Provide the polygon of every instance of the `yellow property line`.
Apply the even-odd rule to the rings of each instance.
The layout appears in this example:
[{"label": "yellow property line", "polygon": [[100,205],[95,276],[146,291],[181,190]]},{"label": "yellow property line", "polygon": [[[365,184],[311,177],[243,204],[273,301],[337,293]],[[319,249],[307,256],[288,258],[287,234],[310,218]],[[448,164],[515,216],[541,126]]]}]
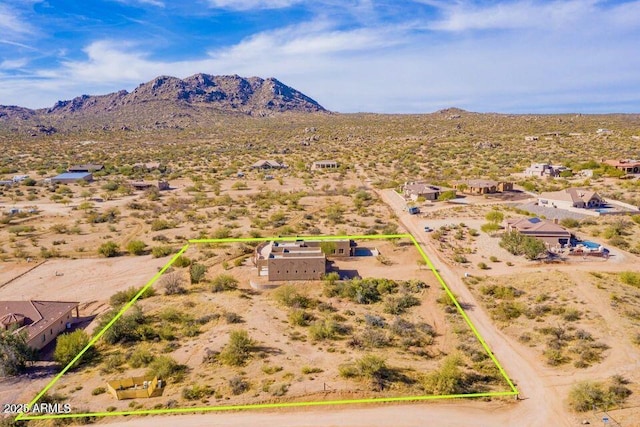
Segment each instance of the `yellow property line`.
[{"label": "yellow property line", "polygon": [[[16,420],[54,419],[59,418],[98,417],[128,415],[168,414],[258,409],[355,404],[436,400],[461,398],[486,397],[517,396],[519,392],[459,303],[413,235],[407,234],[378,235],[330,236],[298,236],[247,238],[201,239],[188,240],[189,244],[248,242],[256,242],[273,240],[292,241],[303,239],[326,240],[346,239],[359,240],[384,239],[397,239],[406,238],[410,239],[462,316],[509,386],[512,391],[445,395],[411,396],[406,397],[374,398],[343,400],[236,405],[198,407],[125,411],[67,414],[50,414],[38,416],[29,415],[22,413],[17,416]],[[82,350],[28,405],[32,408],[42,397],[82,356],[140,297],[188,248],[188,243],[156,274]]]}]

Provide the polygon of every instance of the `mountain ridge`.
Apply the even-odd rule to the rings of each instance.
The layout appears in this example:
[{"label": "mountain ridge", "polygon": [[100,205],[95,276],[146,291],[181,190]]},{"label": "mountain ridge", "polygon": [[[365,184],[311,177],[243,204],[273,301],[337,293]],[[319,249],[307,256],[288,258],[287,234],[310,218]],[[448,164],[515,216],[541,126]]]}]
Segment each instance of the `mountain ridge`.
[{"label": "mountain ridge", "polygon": [[272,77],[264,79],[259,77],[241,77],[237,75],[214,75],[199,73],[182,79],[164,74],[141,84],[131,91],[123,90],[101,95],[81,95],[69,100],[60,100],[49,108],[31,109],[18,106],[0,106],[0,122],[20,128],[21,121],[24,125],[66,128],[72,123],[77,127],[85,121],[92,127],[146,127],[150,126],[181,127],[215,114],[244,115],[262,117],[291,112],[298,113],[321,113],[329,112],[312,98]]}]

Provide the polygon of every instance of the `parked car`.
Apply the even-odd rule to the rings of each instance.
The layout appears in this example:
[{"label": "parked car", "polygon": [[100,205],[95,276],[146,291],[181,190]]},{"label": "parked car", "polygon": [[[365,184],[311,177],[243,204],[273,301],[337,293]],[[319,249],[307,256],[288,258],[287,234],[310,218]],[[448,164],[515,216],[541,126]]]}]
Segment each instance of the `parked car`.
[{"label": "parked car", "polygon": [[434,230],[428,226],[424,226],[424,231],[426,232],[430,232]]}]

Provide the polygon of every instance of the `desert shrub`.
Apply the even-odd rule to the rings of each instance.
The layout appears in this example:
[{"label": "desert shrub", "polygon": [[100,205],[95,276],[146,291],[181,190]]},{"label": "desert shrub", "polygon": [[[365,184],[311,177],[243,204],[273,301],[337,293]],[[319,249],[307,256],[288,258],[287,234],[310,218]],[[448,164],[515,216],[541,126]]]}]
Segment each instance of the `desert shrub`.
[{"label": "desert shrub", "polygon": [[240,315],[234,312],[226,311],[223,315],[224,318],[227,324],[233,324],[242,323],[243,319]]},{"label": "desert shrub", "polygon": [[176,225],[166,220],[162,219],[156,219],[152,221],[151,226],[151,230],[154,231],[158,231],[172,228]]},{"label": "desert shrub", "polygon": [[197,263],[191,265],[189,273],[190,273],[190,279],[192,284],[199,283],[203,280],[207,270],[205,265]]},{"label": "desert shrub", "polygon": [[620,273],[619,277],[622,282],[629,285],[640,288],[640,273],[628,271]]},{"label": "desert shrub", "polygon": [[382,278],[367,278],[365,279],[355,278],[350,280],[331,282],[325,279],[324,288],[324,293],[328,296],[339,296],[350,300],[359,304],[372,304],[380,301],[383,295],[390,294],[396,292],[399,284],[393,280]]},{"label": "desert shrub", "polygon": [[515,288],[512,286],[504,286],[492,284],[481,287],[480,290],[483,295],[490,296],[496,299],[507,300],[512,300],[522,295],[524,292]]},{"label": "desert shrub", "polygon": [[523,235],[516,231],[513,231],[503,234],[499,245],[514,255],[525,255],[526,258],[533,261],[546,252],[546,246],[542,241],[532,237]]},{"label": "desert shrub", "polygon": [[25,332],[19,333],[12,333],[0,329],[0,377],[17,375],[23,372],[33,361],[37,360],[37,352],[27,345],[27,337]]},{"label": "desert shrub", "polygon": [[138,240],[133,240],[128,243],[126,247],[127,251],[128,252],[133,255],[142,255],[146,252],[145,251],[147,245],[142,241]]},{"label": "desert shrub", "polygon": [[460,357],[456,355],[450,355],[445,358],[440,369],[425,376],[422,381],[422,385],[426,393],[437,395],[446,395],[464,393],[465,389],[464,385],[465,381],[464,374],[460,368],[462,361]]},{"label": "desert shrub", "polygon": [[229,386],[233,395],[239,395],[249,390],[250,383],[240,376],[233,376],[229,381]]},{"label": "desert shrub", "polygon": [[149,368],[146,375],[155,376],[166,381],[170,380],[174,382],[181,382],[187,370],[187,366],[178,363],[172,358],[168,356],[162,355],[157,357],[149,364]]},{"label": "desert shrub", "polygon": [[499,262],[499,259],[495,256],[490,256],[489,259],[490,261],[496,263],[494,262]]},{"label": "desert shrub", "polygon": [[[139,293],[140,289],[135,287],[131,287],[125,290],[117,292],[110,297],[110,305],[114,308],[118,308],[122,306],[130,301]],[[156,294],[153,288],[149,287],[140,295],[139,299],[147,298]]]},{"label": "desert shrub", "polygon": [[182,294],[186,293],[186,289],[182,286],[184,282],[182,275],[176,272],[172,272],[164,275],[159,284],[164,288],[166,295],[175,295]]},{"label": "desert shrub", "polygon": [[359,338],[366,347],[373,348],[382,348],[390,345],[390,339],[386,333],[378,329],[366,329],[361,333]]},{"label": "desert shrub", "polygon": [[176,267],[181,268],[187,267],[191,265],[191,259],[185,256],[181,255],[175,259],[173,264],[172,265]]},{"label": "desert shrub", "polygon": [[334,320],[330,319],[316,320],[309,328],[309,335],[311,339],[315,341],[326,340],[334,340],[342,333],[342,329],[338,322]]},{"label": "desert shrub", "polygon": [[127,363],[133,368],[147,367],[155,358],[154,354],[146,347],[137,347],[127,358]]},{"label": "desert shrub", "polygon": [[384,358],[373,354],[365,354],[362,358],[358,359],[352,364],[341,365],[339,368],[339,374],[344,378],[359,378],[369,380],[373,390],[383,390],[389,377],[390,370],[387,366]]},{"label": "desert shrub", "polygon": [[94,389],[93,389],[91,393],[93,396],[100,395],[106,393],[107,389],[104,387],[98,387]]},{"label": "desert shrub", "polygon": [[261,370],[266,374],[271,375],[275,373],[279,372],[283,370],[283,366],[268,365],[266,364],[262,366]]},{"label": "desert shrub", "polygon": [[365,323],[366,325],[370,327],[383,328],[387,325],[384,318],[380,316],[367,313],[364,317]]},{"label": "desert shrub", "polygon": [[579,226],[580,224],[578,220],[571,218],[564,218],[560,221],[560,225],[567,228],[575,228]]},{"label": "desert shrub", "polygon": [[317,367],[303,366],[301,369],[302,374],[306,374],[305,375],[309,374],[320,373],[324,372],[324,370],[320,368]]},{"label": "desert shrub", "polygon": [[584,412],[610,405],[609,400],[602,383],[591,381],[583,381],[574,385],[569,392],[568,403],[571,409],[577,412]]},{"label": "desert shrub", "polygon": [[227,274],[220,274],[214,278],[211,282],[211,292],[220,292],[237,289],[238,284],[238,280],[231,275]]},{"label": "desert shrub", "polygon": [[500,301],[492,311],[493,318],[500,321],[507,321],[515,319],[521,316],[525,310],[524,305],[517,302],[507,301]]},{"label": "desert shrub", "polygon": [[420,305],[420,300],[412,295],[406,294],[400,296],[390,295],[385,298],[384,303],[384,312],[394,315],[398,315],[402,314],[406,312],[408,308],[415,306]]},{"label": "desert shrub", "polygon": [[273,296],[276,301],[281,304],[287,307],[292,308],[309,308],[314,305],[314,301],[308,297],[304,295],[293,285],[285,285],[280,287],[274,292]]},{"label": "desert shrub", "polygon": [[485,262],[481,262],[477,264],[478,268],[483,269],[481,270],[486,270],[490,268]]},{"label": "desert shrub", "polygon": [[[88,345],[90,338],[84,330],[78,329],[76,331],[58,336],[56,340],[56,345],[54,353],[54,360],[60,365],[65,366],[69,363]],[[88,349],[76,363],[75,367],[80,363],[91,360],[95,355],[95,347],[88,347]]]},{"label": "desert shrub", "polygon": [[[116,320],[105,332],[101,339],[110,344],[133,342],[139,341],[142,337],[139,328],[145,323],[146,319],[139,307],[134,306]],[[96,331],[102,330],[114,317],[119,311],[117,308],[106,313],[100,317]]]},{"label": "desert shrub", "polygon": [[173,252],[173,248],[170,246],[164,245],[160,245],[152,248],[151,251],[153,257],[156,258],[164,257],[169,255]]},{"label": "desert shrub", "polygon": [[581,312],[578,310],[574,308],[570,308],[566,309],[562,316],[565,321],[575,321],[579,320],[581,316]]},{"label": "desert shrub", "polygon": [[501,223],[504,219],[504,214],[497,210],[493,209],[485,215],[485,219],[491,223],[497,224]]},{"label": "desert shrub", "polygon": [[214,394],[215,390],[208,385],[194,385],[191,387],[187,387],[183,388],[181,393],[182,397],[186,400],[201,400],[209,397]]},{"label": "desert shrub", "polygon": [[250,354],[255,344],[246,331],[242,330],[235,330],[230,333],[230,338],[228,343],[219,354],[219,360],[224,364],[232,366],[240,366],[244,365],[250,356]]},{"label": "desert shrub", "polygon": [[292,309],[288,315],[288,319],[291,324],[295,326],[308,326],[309,322],[314,319],[312,315],[303,309]]},{"label": "desert shrub", "polygon": [[109,241],[104,243],[98,248],[98,253],[103,256],[106,257],[114,257],[119,255],[119,245],[113,241]]}]

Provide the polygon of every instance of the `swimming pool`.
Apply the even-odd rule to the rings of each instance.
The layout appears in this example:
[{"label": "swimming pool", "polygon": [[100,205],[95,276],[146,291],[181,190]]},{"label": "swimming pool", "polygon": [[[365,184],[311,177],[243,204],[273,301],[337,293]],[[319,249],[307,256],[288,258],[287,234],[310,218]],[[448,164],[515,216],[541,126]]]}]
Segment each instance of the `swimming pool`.
[{"label": "swimming pool", "polygon": [[597,243],[589,241],[583,241],[579,243],[590,249],[597,249],[601,247],[601,245]]}]

